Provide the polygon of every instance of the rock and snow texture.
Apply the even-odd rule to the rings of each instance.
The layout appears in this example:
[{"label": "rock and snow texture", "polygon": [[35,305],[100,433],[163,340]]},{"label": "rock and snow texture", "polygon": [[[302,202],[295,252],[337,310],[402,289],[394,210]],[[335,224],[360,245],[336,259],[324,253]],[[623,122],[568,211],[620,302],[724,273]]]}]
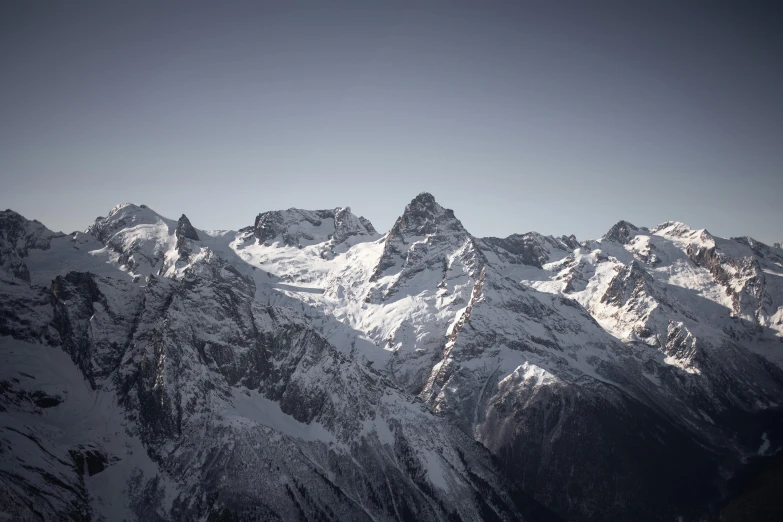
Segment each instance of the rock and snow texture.
[{"label": "rock and snow texture", "polygon": [[[38,255],[30,278],[14,268],[0,272],[3,298],[0,328],[1,392],[0,512],[14,519],[179,520],[238,518],[253,520],[347,520],[526,519],[525,512],[542,508],[519,494],[499,473],[487,450],[398,388],[355,351],[362,341],[335,319],[312,320],[297,301],[282,297],[266,275],[241,261],[230,247],[233,238],[196,230],[185,217],[174,223],[145,208],[124,204],[90,228],[95,242],[78,240],[78,234],[44,244],[50,255]],[[80,245],[83,273],[70,251]],[[36,258],[18,247],[17,259]],[[68,254],[69,264],[61,265],[58,254]],[[343,215],[341,223],[356,221]]]},{"label": "rock and snow texture", "polygon": [[52,238],[58,235],[46,229],[40,222],[30,221],[12,210],[0,211],[0,269],[9,273],[13,276],[26,281],[30,282],[30,274],[27,266],[23,259],[31,249],[48,250]]},{"label": "rock and snow texture", "polygon": [[685,516],[718,497],[728,478],[750,455],[771,455],[783,445],[779,399],[783,388],[783,251],[748,238],[721,239],[672,221],[649,230],[621,221],[599,240],[579,242],[574,236],[551,237],[529,232],[502,238],[476,238],[427,192],[414,198],[385,235],[346,208],[312,211],[293,209],[260,213],[252,225],[234,232],[196,229],[186,216],[171,221],[142,205],[121,204],[82,233],[57,234],[8,210],[0,215],[0,450],[0,512],[14,518],[178,520],[205,519],[290,520],[548,520],[557,515],[570,520],[661,520]]},{"label": "rock and snow texture", "polygon": [[258,215],[252,228],[254,236],[265,246],[290,246],[301,247],[319,244],[328,244],[332,249],[350,240],[351,243],[375,237],[377,234],[371,223],[367,219],[353,215],[349,207],[330,210],[323,210],[311,211],[296,209],[290,209],[283,211],[269,211]]}]

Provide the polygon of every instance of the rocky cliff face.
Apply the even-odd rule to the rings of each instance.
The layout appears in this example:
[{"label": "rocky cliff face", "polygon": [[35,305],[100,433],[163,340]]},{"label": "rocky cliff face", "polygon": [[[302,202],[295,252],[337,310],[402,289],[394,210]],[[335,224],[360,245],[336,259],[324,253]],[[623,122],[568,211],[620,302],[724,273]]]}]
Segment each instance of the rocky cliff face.
[{"label": "rocky cliff face", "polygon": [[15,277],[29,282],[30,278],[29,271],[23,259],[31,249],[45,250],[49,248],[51,238],[57,235],[47,229],[40,223],[36,221],[29,221],[17,213],[11,210],[0,212],[0,268]]},{"label": "rocky cliff face", "polygon": [[0,372],[0,494],[0,510],[17,518],[180,520],[186,519],[309,520],[654,520],[698,517],[725,492],[728,479],[750,455],[770,454],[783,446],[783,426],[778,402],[782,390],[783,260],[779,251],[749,238],[722,239],[672,221],[650,230],[621,221],[598,241],[527,233],[502,239],[472,237],[453,213],[425,192],[414,198],[384,237],[347,208],[317,211],[291,210],[260,213],[252,226],[234,232],[209,233],[195,228],[185,216],[173,222],[143,206],[120,205],[82,234],[59,235],[8,211],[0,219],[0,346],[4,363]]},{"label": "rocky cliff face", "polygon": [[377,234],[371,223],[364,218],[353,215],[349,207],[330,210],[309,211],[297,209],[265,212],[257,216],[252,230],[255,237],[266,246],[272,245],[302,247],[324,243],[328,243],[331,248],[341,245],[349,239],[358,236],[359,240],[372,237]]},{"label": "rocky cliff face", "polygon": [[[154,259],[154,252],[171,237],[128,242],[129,231],[103,219],[95,233],[114,245],[111,257],[116,267],[113,274],[67,271],[55,277],[48,288],[33,285],[6,272],[2,291],[25,306],[3,307],[3,337],[2,412],[4,452],[0,452],[4,512],[21,519],[213,519],[290,520],[298,518],[332,520],[525,519],[525,513],[547,512],[521,494],[499,474],[487,451],[402,391],[355,353],[356,340],[335,346],[301,311],[263,299],[252,267],[240,264],[227,253],[210,250],[188,264],[177,277],[129,277],[124,270],[131,259]],[[125,225],[169,232],[167,222],[151,223],[134,208]],[[170,231],[174,239],[197,241],[202,234],[181,223]]]}]

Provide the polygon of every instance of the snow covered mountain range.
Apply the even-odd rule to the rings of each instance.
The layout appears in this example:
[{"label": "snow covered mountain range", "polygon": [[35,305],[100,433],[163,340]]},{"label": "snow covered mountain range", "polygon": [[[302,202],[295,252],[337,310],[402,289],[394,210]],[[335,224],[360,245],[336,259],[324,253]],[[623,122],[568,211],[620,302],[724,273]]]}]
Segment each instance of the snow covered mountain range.
[{"label": "snow covered mountain range", "polygon": [[169,220],[143,205],[120,204],[80,233],[58,234],[9,210],[0,215],[0,513],[12,520],[647,520],[698,519],[730,492],[730,479],[750,461],[772,455],[783,446],[783,250],[746,238],[724,239],[673,221],[648,229],[621,221],[597,241],[529,234],[483,238],[472,236],[451,211],[424,192],[411,201],[386,235],[349,209],[268,211],[237,232],[196,229],[186,216]]}]

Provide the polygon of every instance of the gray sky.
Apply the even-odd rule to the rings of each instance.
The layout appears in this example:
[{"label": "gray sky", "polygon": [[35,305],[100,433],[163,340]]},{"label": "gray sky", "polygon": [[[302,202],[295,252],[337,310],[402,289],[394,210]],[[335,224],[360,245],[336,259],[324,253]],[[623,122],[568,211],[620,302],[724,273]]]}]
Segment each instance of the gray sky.
[{"label": "gray sky", "polygon": [[572,3],[494,2],[373,5],[329,3],[331,7],[286,3],[70,2],[8,2],[0,3],[0,208],[12,208],[57,230],[83,229],[118,202],[143,203],[174,219],[184,212],[198,228],[237,228],[251,224],[260,211],[289,207],[320,208],[348,205],[385,231],[417,192],[430,191],[476,235],[505,235],[533,230],[549,234],[576,234],[579,239],[598,237],[620,218],[648,227],[672,218],[723,236],[750,235],[767,242],[783,240],[783,17],[775,2],[680,2]]}]

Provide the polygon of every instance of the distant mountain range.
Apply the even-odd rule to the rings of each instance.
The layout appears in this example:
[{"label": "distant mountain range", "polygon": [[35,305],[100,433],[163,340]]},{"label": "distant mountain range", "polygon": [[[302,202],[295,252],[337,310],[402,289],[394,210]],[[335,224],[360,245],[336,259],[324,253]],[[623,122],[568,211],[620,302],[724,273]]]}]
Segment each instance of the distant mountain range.
[{"label": "distant mountain range", "polygon": [[647,229],[621,220],[597,241],[526,233],[502,238],[474,236],[429,193],[414,197],[388,232],[380,235],[368,220],[344,208],[311,211],[295,209],[264,212],[238,231],[211,231],[194,226],[186,216],[169,220],[143,205],[120,204],[80,233],[56,233],[9,210],[0,213],[0,514],[12,520],[574,520],[705,520],[734,494],[733,480],[783,448],[783,250],[746,237],[724,239],[675,221]]}]

